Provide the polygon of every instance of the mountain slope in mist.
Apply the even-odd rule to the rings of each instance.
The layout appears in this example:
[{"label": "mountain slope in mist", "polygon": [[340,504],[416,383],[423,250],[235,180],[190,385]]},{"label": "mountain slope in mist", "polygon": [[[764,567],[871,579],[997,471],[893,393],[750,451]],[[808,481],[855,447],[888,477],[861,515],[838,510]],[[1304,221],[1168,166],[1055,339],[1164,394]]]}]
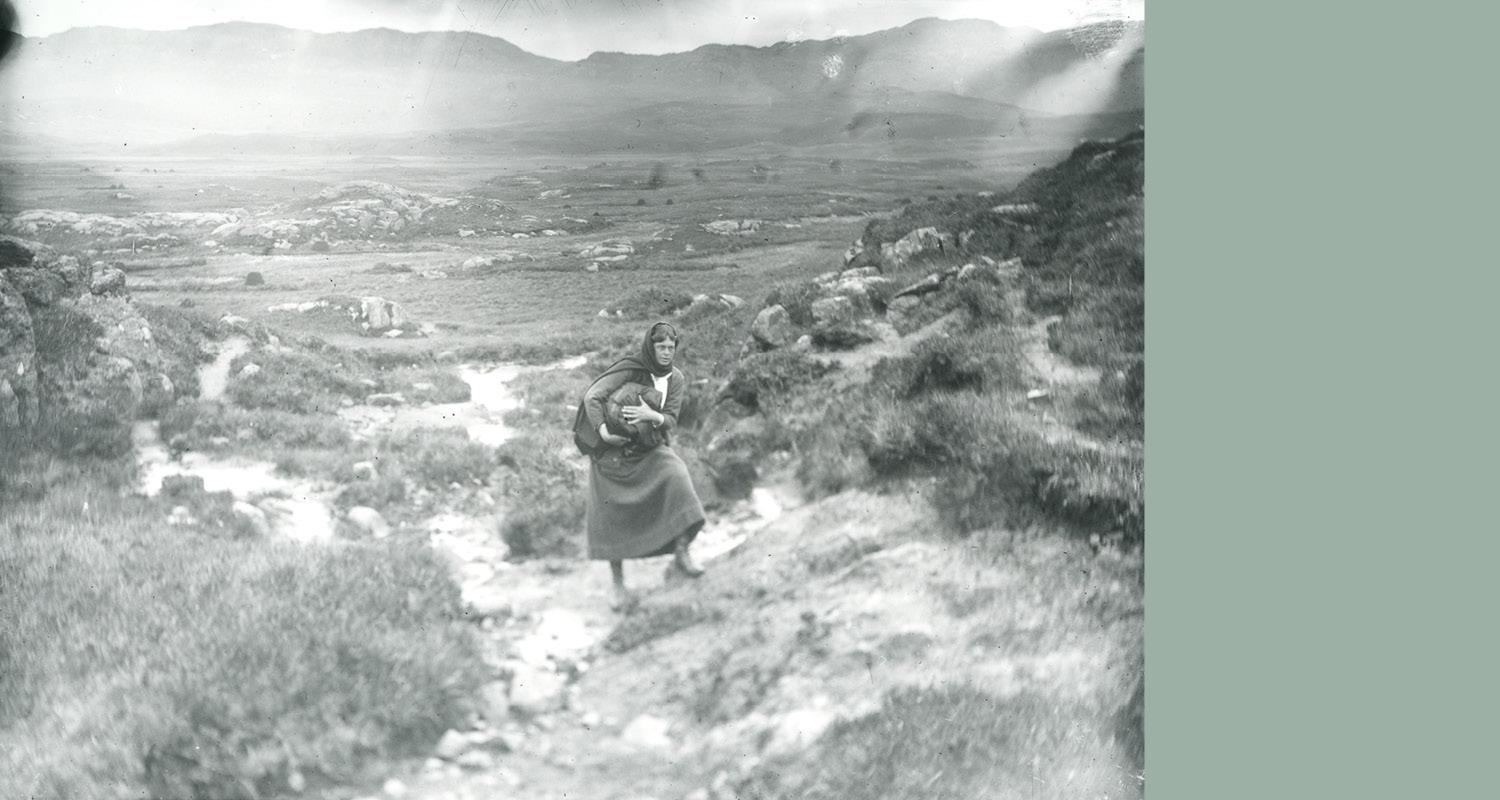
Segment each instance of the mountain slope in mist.
[{"label": "mountain slope in mist", "polygon": [[899,124],[904,136],[1004,136],[1023,123],[1060,115],[1140,113],[1145,28],[1134,23],[1046,33],[976,21],[920,20],[902,27],[862,36],[760,47],[708,45],[686,53],[657,56],[599,53],[572,63],[532,55],[502,39],[473,33],[406,33],[386,29],[318,34],[253,23],[227,23],[169,32],[90,27],[23,42],[4,77],[10,107],[6,122],[12,129],[81,142],[150,144],[208,135],[377,137],[492,128],[498,139],[577,138],[581,131],[604,136],[583,149],[616,141],[704,149],[762,140],[820,144],[882,134]]}]

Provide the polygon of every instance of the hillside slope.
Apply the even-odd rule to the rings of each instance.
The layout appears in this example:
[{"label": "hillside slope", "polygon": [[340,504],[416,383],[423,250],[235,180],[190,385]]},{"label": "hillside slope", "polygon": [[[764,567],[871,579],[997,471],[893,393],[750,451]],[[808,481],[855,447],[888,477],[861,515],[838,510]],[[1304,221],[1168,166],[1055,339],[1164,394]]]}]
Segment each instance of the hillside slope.
[{"label": "hillside slope", "polygon": [[[708,45],[686,53],[652,56],[599,53],[574,63],[529,54],[502,39],[471,33],[404,33],[385,29],[321,35],[256,23],[226,23],[170,32],[91,27],[22,42],[3,77],[13,101],[11,127],[79,142],[139,146],[207,135],[385,136],[465,129],[532,129],[555,134],[594,128],[607,133],[620,118],[654,120],[658,132],[674,143],[717,119],[721,109],[754,108],[792,135],[792,141],[843,142],[845,128],[864,114],[934,115],[939,129],[986,135],[1010,130],[1015,106],[1040,119],[1081,114],[1139,113],[1144,105],[1139,76],[1144,37],[1141,25],[1042,33],[976,21],[921,20],[896,29],[861,36],[760,47]],[[705,146],[731,147],[743,139],[734,114],[710,127]],[[674,123],[672,114],[655,114],[680,103],[697,119]]]}]

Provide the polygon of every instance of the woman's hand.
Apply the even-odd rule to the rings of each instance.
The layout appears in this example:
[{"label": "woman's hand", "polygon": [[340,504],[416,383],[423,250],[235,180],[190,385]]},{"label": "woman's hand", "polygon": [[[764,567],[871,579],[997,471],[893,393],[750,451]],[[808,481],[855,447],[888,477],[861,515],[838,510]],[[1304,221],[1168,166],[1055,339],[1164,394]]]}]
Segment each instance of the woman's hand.
[{"label": "woman's hand", "polygon": [[650,407],[644,401],[637,405],[631,406],[624,406],[621,413],[624,420],[629,424],[634,424],[639,421],[648,421],[654,426],[660,426],[665,420],[664,415]]},{"label": "woman's hand", "polygon": [[621,446],[629,443],[629,438],[617,435],[609,431],[607,425],[601,424],[599,427],[598,432],[602,440],[613,446]]}]

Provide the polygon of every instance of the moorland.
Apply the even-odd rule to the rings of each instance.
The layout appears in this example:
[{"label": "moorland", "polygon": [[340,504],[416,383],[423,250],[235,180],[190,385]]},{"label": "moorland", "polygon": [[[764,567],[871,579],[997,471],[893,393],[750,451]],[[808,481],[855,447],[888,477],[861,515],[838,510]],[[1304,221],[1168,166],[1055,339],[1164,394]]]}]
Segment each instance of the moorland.
[{"label": "moorland", "polygon": [[[1143,794],[1144,135],[1139,130],[1080,143],[1071,133],[738,145],[697,152],[431,153],[320,151],[54,155],[4,164],[1,333],[0,596],[0,795],[49,797],[758,797],[1138,797]],[[651,321],[669,318],[685,333],[680,357],[693,386],[676,443],[712,516],[697,547],[710,572],[698,581],[672,580],[660,563],[631,571],[642,602],[625,614],[609,609],[607,569],[581,560],[584,465],[568,434],[575,402],[593,374],[632,348]]]}]

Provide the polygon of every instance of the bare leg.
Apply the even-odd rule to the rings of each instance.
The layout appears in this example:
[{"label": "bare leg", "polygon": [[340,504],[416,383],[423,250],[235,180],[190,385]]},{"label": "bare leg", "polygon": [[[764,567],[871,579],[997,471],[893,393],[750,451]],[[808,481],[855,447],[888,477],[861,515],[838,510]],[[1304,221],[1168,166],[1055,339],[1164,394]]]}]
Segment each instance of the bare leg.
[{"label": "bare leg", "polygon": [[683,574],[689,577],[699,577],[704,574],[704,570],[693,561],[689,550],[690,536],[684,535],[676,539],[674,562],[677,569]]},{"label": "bare leg", "polygon": [[618,611],[628,610],[634,604],[635,598],[625,586],[623,560],[610,560],[610,566],[615,597],[612,608]]}]

